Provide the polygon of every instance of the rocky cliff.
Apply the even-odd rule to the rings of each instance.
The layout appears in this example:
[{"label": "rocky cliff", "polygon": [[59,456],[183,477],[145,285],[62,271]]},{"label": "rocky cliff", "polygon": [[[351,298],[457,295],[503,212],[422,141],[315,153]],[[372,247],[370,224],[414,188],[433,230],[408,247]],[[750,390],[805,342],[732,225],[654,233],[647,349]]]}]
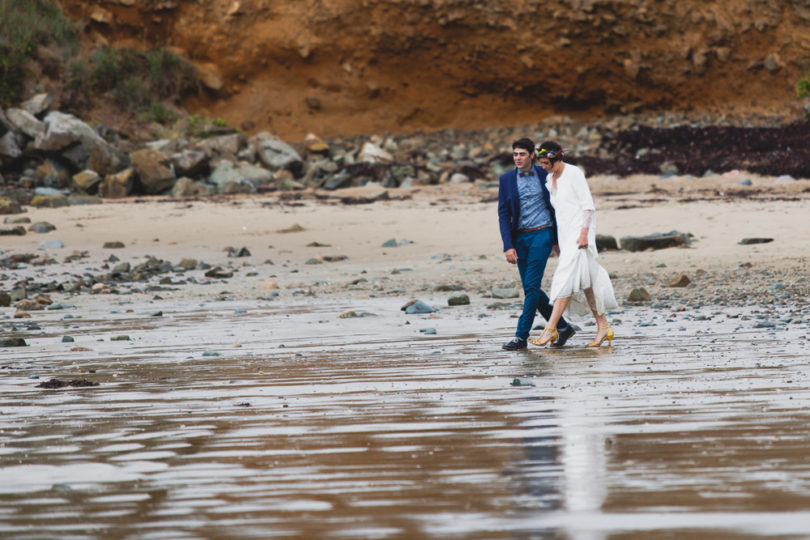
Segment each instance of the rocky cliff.
[{"label": "rocky cliff", "polygon": [[810,0],[679,0],[563,0],[557,3],[524,0],[62,0],[63,8],[75,19],[86,21],[86,33],[95,41],[146,48],[157,44],[168,46],[198,65],[207,89],[183,103],[187,109],[223,119],[250,132],[266,129],[288,138],[301,139],[309,131],[322,135],[532,123],[555,111],[581,117],[663,110],[727,116],[763,115],[790,118],[800,115],[803,104],[796,96],[795,84],[810,67]]}]

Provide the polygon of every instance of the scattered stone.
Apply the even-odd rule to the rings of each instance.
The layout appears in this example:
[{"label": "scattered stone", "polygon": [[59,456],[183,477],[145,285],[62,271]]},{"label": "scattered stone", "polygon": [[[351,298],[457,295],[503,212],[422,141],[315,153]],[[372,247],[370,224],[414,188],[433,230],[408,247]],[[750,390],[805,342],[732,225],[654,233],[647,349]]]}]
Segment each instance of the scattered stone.
[{"label": "scattered stone", "polygon": [[217,279],[227,279],[233,277],[233,272],[229,272],[222,269],[221,267],[217,266],[204,273],[205,277]]},{"label": "scattered stone", "polygon": [[348,256],[344,255],[325,255],[327,256],[322,256],[322,260],[326,262],[336,262],[348,260]]},{"label": "scattered stone", "polygon": [[222,354],[216,351],[204,351],[202,354],[203,357],[220,357],[221,355]]},{"label": "scattered stone", "polygon": [[27,233],[23,226],[4,226],[0,228],[0,236],[23,236]]},{"label": "scattered stone", "polygon": [[650,301],[651,297],[648,291],[642,287],[634,288],[627,297],[627,301],[631,303],[641,303]]},{"label": "scattered stone", "polygon": [[28,229],[30,231],[38,234],[42,234],[50,232],[56,230],[56,227],[52,224],[48,222],[40,221],[42,222],[37,222],[31,225]]},{"label": "scattered stone", "polygon": [[759,238],[753,237],[755,238],[745,238],[741,239],[738,243],[740,245],[751,245],[769,243],[773,241],[773,238]]},{"label": "scattered stone", "polygon": [[117,335],[119,336],[114,336],[110,338],[110,341],[130,341],[130,337],[127,335]]},{"label": "scattered stone", "polygon": [[622,237],[620,241],[622,249],[633,252],[643,251],[648,249],[655,250],[681,246],[689,246],[692,236],[690,233],[681,233],[677,231],[672,231],[668,233],[655,233],[645,236],[632,236]]},{"label": "scattered stone", "polygon": [[23,338],[17,338],[0,338],[0,347],[24,347],[28,345]]},{"label": "scattered stone", "polygon": [[106,242],[103,244],[103,248],[106,249],[120,249],[125,247],[124,243],[120,241],[109,241],[111,242]]},{"label": "scattered stone", "polygon": [[83,379],[75,379],[68,381],[64,381],[53,378],[48,381],[40,383],[35,387],[49,389],[58,389],[66,387],[90,387],[99,386],[99,383]]},{"label": "scattered stone", "polygon": [[63,242],[57,238],[45,240],[39,244],[40,249],[62,249],[64,246]]},{"label": "scattered stone", "polygon": [[11,296],[7,293],[3,292],[1,293],[0,294],[0,307],[9,307],[11,303]]},{"label": "scattered stone", "polygon": [[177,265],[184,270],[192,270],[196,268],[198,264],[198,260],[191,258],[183,258]]},{"label": "scattered stone", "polygon": [[56,208],[68,206],[69,202],[67,195],[60,193],[53,193],[55,194],[43,195],[35,195],[30,202],[31,206],[42,208]]},{"label": "scattered stone", "polygon": [[307,230],[299,224],[295,224],[291,226],[283,229],[275,230],[277,231],[274,232],[283,234],[290,233],[301,232]]},{"label": "scattered stone", "polygon": [[764,320],[760,321],[758,321],[754,328],[775,328],[776,324],[770,321]]},{"label": "scattered stone", "polygon": [[373,317],[377,317],[377,315],[373,313],[369,312],[360,312],[352,310],[348,310],[340,314],[339,318],[343,319],[350,318],[358,318]]},{"label": "scattered stone", "polygon": [[532,387],[537,386],[531,380],[523,378],[514,378],[512,382],[511,381],[511,386],[516,387]]},{"label": "scattered stone", "polygon": [[431,306],[420,300],[413,300],[401,308],[407,314],[423,314],[432,313],[438,311],[437,309]]},{"label": "scattered stone", "polygon": [[99,174],[94,171],[88,169],[75,174],[72,178],[74,188],[82,192],[89,193],[93,193],[97,190],[98,186],[102,181],[102,179]]},{"label": "scattered stone", "polygon": [[311,265],[323,264],[323,261],[317,258],[309,258],[304,264]]},{"label": "scattered stone", "polygon": [[64,336],[63,335],[61,342],[64,343],[71,343],[75,342],[75,339],[71,336],[66,336],[68,335]]},{"label": "scattered stone", "polygon": [[684,274],[680,274],[680,275],[674,278],[668,283],[667,287],[674,287],[678,288],[687,287],[691,282],[688,276]]},{"label": "scattered stone", "polygon": [[394,158],[390,153],[370,142],[366,142],[363,147],[358,157],[358,161],[368,163],[383,163],[388,164],[393,162]]},{"label": "scattered stone", "polygon": [[395,238],[391,238],[381,244],[381,247],[388,248],[392,247],[396,247],[398,246],[398,242]]},{"label": "scattered stone", "polygon": [[470,305],[470,299],[468,295],[461,293],[456,293],[458,294],[451,295],[448,300],[448,306]]},{"label": "scattered stone", "polygon": [[426,335],[436,335],[437,333],[436,329],[434,328],[423,328],[419,330],[420,332]]},{"label": "scattered stone", "polygon": [[242,247],[238,249],[234,248],[229,248],[227,256],[230,258],[236,258],[247,257],[251,256],[251,252],[249,251],[247,247]]},{"label": "scattered stone", "polygon": [[493,298],[503,299],[516,298],[520,297],[519,289],[515,287],[491,287],[491,294]]},{"label": "scattered stone", "polygon": [[279,289],[279,286],[277,280],[273,278],[268,278],[270,279],[265,280],[262,285],[262,289],[267,290],[275,290]]}]

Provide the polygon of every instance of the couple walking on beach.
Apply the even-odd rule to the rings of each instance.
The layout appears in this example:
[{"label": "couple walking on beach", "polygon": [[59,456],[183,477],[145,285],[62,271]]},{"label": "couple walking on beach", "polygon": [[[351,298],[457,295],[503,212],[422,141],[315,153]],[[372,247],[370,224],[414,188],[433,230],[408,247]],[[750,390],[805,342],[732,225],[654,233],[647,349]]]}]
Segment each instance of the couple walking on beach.
[{"label": "couple walking on beach", "polygon": [[[549,140],[536,147],[531,139],[522,138],[512,143],[513,157],[516,168],[500,177],[498,210],[500,231],[507,263],[517,264],[524,291],[524,304],[514,338],[502,347],[507,350],[525,349],[528,342],[541,347],[549,343],[560,348],[575,334],[574,328],[562,315],[581,317],[592,313],[597,323],[597,335],[586,347],[599,347],[606,339],[611,345],[614,333],[606,317],[606,310],[617,306],[611,282],[607,273],[597,262],[595,235],[595,206],[582,169],[563,161],[564,151],[558,143]],[[552,281],[550,298],[541,288],[544,271],[552,249],[560,256]],[[537,310],[548,322],[541,335],[535,339],[529,337]]]}]

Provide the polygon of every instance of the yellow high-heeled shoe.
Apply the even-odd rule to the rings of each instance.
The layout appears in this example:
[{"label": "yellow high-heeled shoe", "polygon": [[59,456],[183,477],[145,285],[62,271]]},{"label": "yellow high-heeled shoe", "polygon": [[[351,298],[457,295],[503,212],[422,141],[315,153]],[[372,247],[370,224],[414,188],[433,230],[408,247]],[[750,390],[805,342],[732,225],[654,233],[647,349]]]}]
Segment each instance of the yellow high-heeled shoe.
[{"label": "yellow high-heeled shoe", "polygon": [[[534,345],[540,346],[544,346],[550,342],[555,341],[558,337],[558,333],[556,327],[546,327],[543,332],[539,338],[529,338],[528,341]],[[547,331],[551,331],[551,333],[545,340],[542,336],[546,335]]]},{"label": "yellow high-heeled shoe", "polygon": [[[614,336],[614,330],[609,326],[602,327],[598,327],[597,336],[594,340],[586,345],[586,347],[600,347],[603,342],[607,339],[609,343],[609,346],[612,346],[612,340]],[[606,334],[600,339],[598,337],[599,331],[604,330],[604,328],[608,330]]]}]

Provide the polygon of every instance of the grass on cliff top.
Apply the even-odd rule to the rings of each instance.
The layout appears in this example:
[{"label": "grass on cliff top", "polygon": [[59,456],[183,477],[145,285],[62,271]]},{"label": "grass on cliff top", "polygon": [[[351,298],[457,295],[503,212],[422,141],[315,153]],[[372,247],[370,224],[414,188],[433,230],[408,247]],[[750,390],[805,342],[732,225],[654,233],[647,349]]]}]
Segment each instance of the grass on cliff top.
[{"label": "grass on cliff top", "polygon": [[122,112],[133,113],[140,121],[167,123],[174,120],[174,113],[161,102],[177,102],[181,96],[199,91],[198,75],[192,64],[162,47],[156,47],[147,51],[101,46],[88,53],[81,50],[81,25],[70,20],[54,0],[0,0],[0,106],[11,106],[28,97],[22,93],[33,84],[25,84],[31,75],[25,67],[30,61],[37,61],[42,47],[58,52],[58,65],[48,71],[48,76],[69,91],[61,100],[69,109],[90,111],[100,96],[108,96]]},{"label": "grass on cliff top", "polygon": [[26,75],[25,64],[30,58],[36,58],[38,45],[54,45],[62,49],[66,56],[75,54],[79,46],[79,32],[77,26],[67,18],[52,0],[0,0],[0,104],[8,105],[20,99]]}]

